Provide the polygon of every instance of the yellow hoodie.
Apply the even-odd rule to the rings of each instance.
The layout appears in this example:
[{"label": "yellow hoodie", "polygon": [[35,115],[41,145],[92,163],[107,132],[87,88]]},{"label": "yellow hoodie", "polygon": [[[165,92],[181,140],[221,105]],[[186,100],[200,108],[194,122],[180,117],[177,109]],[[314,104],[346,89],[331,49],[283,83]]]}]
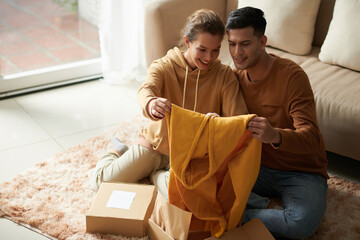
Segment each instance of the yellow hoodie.
[{"label": "yellow hoodie", "polygon": [[196,218],[192,223],[192,229],[207,231],[218,237],[225,231],[235,228],[241,219],[252,188],[257,178],[260,167],[261,149],[261,142],[251,137],[251,132],[246,129],[247,123],[255,114],[230,117],[214,117],[194,112],[173,105],[171,115],[167,115],[170,149],[170,159],[169,202],[182,209],[191,211]]},{"label": "yellow hoodie", "polygon": [[219,114],[221,116],[231,116],[249,113],[248,112],[239,84],[238,80],[229,66],[224,65],[217,59],[212,62],[207,70],[200,71],[198,68],[192,70],[185,60],[183,54],[177,47],[168,51],[167,55],[160,59],[153,62],[148,69],[147,78],[138,91],[137,98],[144,115],[152,120],[147,128],[142,130],[141,134],[153,147],[153,149],[158,151],[163,154],[168,155],[169,151],[166,121],[165,119],[156,121],[147,113],[146,109],[147,105],[151,99],[160,97],[168,99],[172,103],[200,113],[207,113],[211,112]]}]

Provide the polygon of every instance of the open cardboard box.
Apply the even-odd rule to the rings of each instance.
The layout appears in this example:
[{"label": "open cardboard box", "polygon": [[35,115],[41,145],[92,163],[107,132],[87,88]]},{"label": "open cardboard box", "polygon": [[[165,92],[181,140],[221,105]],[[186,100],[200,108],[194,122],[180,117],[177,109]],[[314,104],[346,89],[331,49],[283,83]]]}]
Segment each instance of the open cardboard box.
[{"label": "open cardboard box", "polygon": [[[261,219],[255,218],[240,227],[224,233],[220,238],[214,236],[209,238],[206,237],[207,233],[197,233],[199,232],[189,234],[187,240],[200,240],[198,239],[213,240],[219,239],[226,240],[273,240],[275,239],[260,220]],[[149,236],[150,240],[174,240],[174,238],[157,225],[152,219],[149,219]]]},{"label": "open cardboard box", "polygon": [[[199,232],[188,232],[191,218],[191,213],[188,212],[174,206],[164,201],[159,195],[156,201],[156,204],[152,216],[148,221],[149,225],[149,231],[148,233],[150,240],[202,240],[200,239],[213,240],[219,239],[226,240],[273,240],[275,239],[261,221],[257,218],[253,219],[245,224],[233,230],[223,233],[220,238],[213,237],[209,237],[209,233]],[[171,232],[175,232],[186,233],[181,235],[172,236]],[[167,230],[166,231],[158,225],[164,225]],[[176,224],[171,224],[172,222],[176,222]],[[162,222],[159,224],[155,223],[157,222]],[[188,228],[186,229],[180,229],[182,228]]]},{"label": "open cardboard box", "polygon": [[104,182],[103,181],[89,210],[86,215],[86,232],[93,232],[114,234],[131,237],[143,237],[147,235],[148,220],[153,210],[157,193],[156,188],[152,185],[148,185],[124,183]]}]

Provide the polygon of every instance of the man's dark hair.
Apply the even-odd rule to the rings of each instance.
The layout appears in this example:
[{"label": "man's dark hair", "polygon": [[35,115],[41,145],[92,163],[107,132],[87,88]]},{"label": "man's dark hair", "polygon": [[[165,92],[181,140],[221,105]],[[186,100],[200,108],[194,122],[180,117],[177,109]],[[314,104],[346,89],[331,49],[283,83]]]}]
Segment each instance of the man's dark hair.
[{"label": "man's dark hair", "polygon": [[250,7],[246,7],[238,9],[237,9],[231,12],[227,20],[226,27],[225,25],[226,31],[233,29],[239,29],[249,27],[253,27],[254,31],[254,34],[259,37],[263,36],[265,32],[266,25],[266,21],[264,17],[264,12],[261,10],[256,8]]}]

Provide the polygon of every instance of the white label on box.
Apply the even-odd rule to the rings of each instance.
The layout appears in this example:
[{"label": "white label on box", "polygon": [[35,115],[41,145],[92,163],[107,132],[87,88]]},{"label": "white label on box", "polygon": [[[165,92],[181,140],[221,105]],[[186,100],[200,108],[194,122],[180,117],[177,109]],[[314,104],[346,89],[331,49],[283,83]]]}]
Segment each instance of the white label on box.
[{"label": "white label on box", "polygon": [[120,191],[116,190],[114,191],[113,191],[107,203],[106,207],[113,208],[126,209],[130,209],[132,203],[136,194],[135,192]]}]

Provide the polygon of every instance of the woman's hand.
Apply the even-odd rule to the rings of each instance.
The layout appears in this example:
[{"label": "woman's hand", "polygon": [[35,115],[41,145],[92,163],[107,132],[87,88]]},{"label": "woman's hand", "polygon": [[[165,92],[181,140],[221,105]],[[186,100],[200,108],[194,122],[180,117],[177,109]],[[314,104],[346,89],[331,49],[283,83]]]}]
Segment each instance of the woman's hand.
[{"label": "woman's hand", "polygon": [[165,117],[165,112],[171,113],[171,102],[168,100],[164,98],[155,98],[151,100],[150,101],[148,104],[148,114],[152,116],[153,118],[157,119],[161,119]]}]

